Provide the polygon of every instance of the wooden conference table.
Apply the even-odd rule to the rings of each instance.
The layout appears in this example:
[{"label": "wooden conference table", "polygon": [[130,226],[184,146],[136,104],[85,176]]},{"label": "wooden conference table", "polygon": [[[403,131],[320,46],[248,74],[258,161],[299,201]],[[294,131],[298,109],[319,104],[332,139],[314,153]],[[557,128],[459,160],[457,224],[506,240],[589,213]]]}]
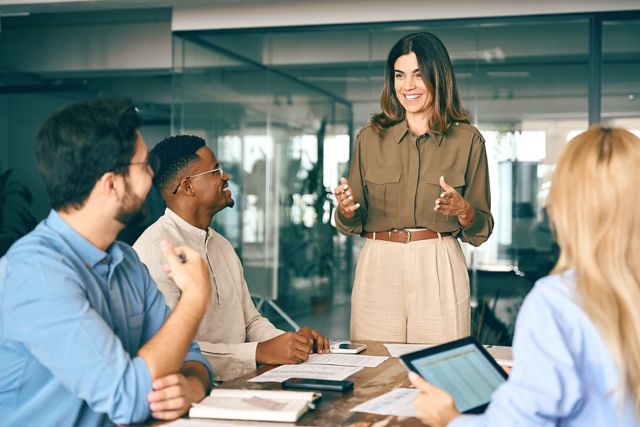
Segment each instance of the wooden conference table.
[{"label": "wooden conference table", "polygon": [[[322,397],[317,403],[316,409],[308,412],[299,419],[296,425],[311,426],[356,426],[360,427],[376,425],[385,426],[424,426],[420,421],[412,417],[399,417],[353,412],[349,411],[354,407],[399,387],[411,387],[406,370],[397,358],[390,358],[374,368],[365,368],[348,378],[354,382],[354,391],[344,393],[322,391]],[[251,383],[247,380],[270,369],[275,366],[264,366],[259,369],[241,378],[223,383],[219,388],[262,389],[281,389],[280,383]],[[360,355],[390,356],[382,342],[370,341],[353,341],[357,343],[367,343],[367,349]]]},{"label": "wooden conference table", "polygon": [[[394,426],[424,426],[419,420],[413,417],[402,417],[378,415],[369,413],[349,412],[353,407],[384,394],[396,388],[402,387],[407,388],[411,387],[406,370],[398,359],[390,357],[375,368],[365,368],[348,378],[354,382],[354,390],[346,393],[322,391],[322,398],[316,402],[316,408],[309,411],[301,417],[295,425],[304,426],[352,426],[356,427],[375,426],[383,427]],[[248,380],[271,369],[276,366],[264,366],[240,378],[220,384],[217,388],[280,390],[282,386],[278,383],[253,383]],[[244,421],[209,420],[191,420],[187,423],[199,426],[228,426],[243,425],[288,426],[294,424],[284,423],[264,423]],[[367,349],[360,355],[390,356],[382,342],[372,341],[353,341],[357,343],[367,343]],[[509,355],[494,354],[494,357],[502,357],[510,359],[510,348],[502,347]],[[157,426],[165,424],[164,422],[155,422],[150,425]]]}]

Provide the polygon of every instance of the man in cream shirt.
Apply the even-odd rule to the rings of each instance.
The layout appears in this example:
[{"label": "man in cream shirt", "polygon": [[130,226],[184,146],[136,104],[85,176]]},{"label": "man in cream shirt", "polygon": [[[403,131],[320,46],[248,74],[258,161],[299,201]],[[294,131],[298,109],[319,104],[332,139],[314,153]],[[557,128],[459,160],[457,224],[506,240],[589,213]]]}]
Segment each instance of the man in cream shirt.
[{"label": "man in cream shirt", "polygon": [[153,184],[160,192],[167,206],[165,213],[141,235],[133,247],[149,270],[170,307],[174,308],[180,297],[180,289],[173,284],[162,270],[163,260],[158,243],[164,238],[176,245],[187,245],[197,249],[209,265],[212,292],[209,307],[201,323],[196,339],[203,353],[214,365],[215,379],[221,381],[233,379],[255,369],[257,363],[272,364],[284,364],[299,363],[306,360],[314,347],[321,352],[329,352],[329,341],[317,332],[306,327],[296,332],[285,332],[276,328],[265,318],[259,314],[252,301],[244,278],[242,265],[229,241],[210,227],[213,216],[225,208],[234,206],[234,202],[228,185],[229,175],[225,173],[214,154],[200,137],[183,135],[167,138],[159,143],[151,152],[159,164],[153,179]]}]

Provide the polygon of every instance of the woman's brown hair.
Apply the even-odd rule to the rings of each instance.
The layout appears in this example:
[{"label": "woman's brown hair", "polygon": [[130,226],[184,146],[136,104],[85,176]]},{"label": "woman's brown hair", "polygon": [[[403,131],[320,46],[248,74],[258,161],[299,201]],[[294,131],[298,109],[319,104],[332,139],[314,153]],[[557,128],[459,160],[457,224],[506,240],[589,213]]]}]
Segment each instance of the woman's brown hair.
[{"label": "woman's brown hair", "polygon": [[426,86],[432,95],[430,104],[426,107],[433,111],[428,124],[430,130],[445,132],[451,123],[458,121],[468,123],[470,116],[464,109],[458,91],[457,85],[448,53],[442,42],[434,34],[423,32],[408,35],[399,40],[391,49],[387,59],[385,73],[385,80],[381,95],[380,103],[382,111],[372,117],[371,124],[377,131],[381,132],[405,119],[405,111],[395,94],[394,79],[394,68],[396,60],[401,56],[408,54],[412,52],[416,55],[420,71]]}]

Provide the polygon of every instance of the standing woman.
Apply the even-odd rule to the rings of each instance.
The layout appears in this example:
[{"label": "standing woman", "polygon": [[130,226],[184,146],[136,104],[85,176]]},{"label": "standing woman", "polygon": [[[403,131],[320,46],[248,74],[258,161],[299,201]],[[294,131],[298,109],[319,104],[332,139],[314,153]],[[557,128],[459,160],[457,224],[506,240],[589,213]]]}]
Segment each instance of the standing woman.
[{"label": "standing woman", "polygon": [[548,202],[550,218],[560,247],[560,257],[551,275],[539,280],[525,299],[518,315],[513,346],[514,366],[508,381],[495,391],[486,412],[482,416],[460,415],[451,395],[411,373],[410,380],[422,392],[414,401],[418,418],[432,427],[490,426],[494,427],[527,426],[598,426],[637,427],[640,423],[640,286],[640,199],[637,187],[640,180],[640,139],[626,130],[596,126],[571,140],[559,158],[553,179]]},{"label": "standing woman", "polygon": [[440,40],[430,33],[416,33],[404,37],[393,46],[387,59],[384,85],[381,96],[381,113],[373,116],[371,122],[357,134],[348,182],[344,177],[335,191],[338,205],[335,215],[338,230],[347,235],[361,235],[367,239],[358,260],[352,296],[351,339],[420,343],[439,343],[470,335],[470,307],[469,282],[465,259],[457,238],[478,247],[490,236],[493,226],[490,205],[489,181],[484,139],[476,128],[469,124],[470,117],[462,106],[448,53]]}]

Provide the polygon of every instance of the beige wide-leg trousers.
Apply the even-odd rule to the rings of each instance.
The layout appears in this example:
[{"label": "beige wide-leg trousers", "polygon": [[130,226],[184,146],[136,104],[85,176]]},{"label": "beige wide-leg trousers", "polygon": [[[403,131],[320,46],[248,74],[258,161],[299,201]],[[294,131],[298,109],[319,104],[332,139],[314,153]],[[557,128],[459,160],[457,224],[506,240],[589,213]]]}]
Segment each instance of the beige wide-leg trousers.
[{"label": "beige wide-leg trousers", "polygon": [[440,238],[411,242],[407,244],[367,239],[358,259],[352,295],[351,328],[351,340],[374,340],[388,342],[398,342],[436,344],[470,335],[470,302],[469,279],[463,254],[458,239],[448,236]]}]

